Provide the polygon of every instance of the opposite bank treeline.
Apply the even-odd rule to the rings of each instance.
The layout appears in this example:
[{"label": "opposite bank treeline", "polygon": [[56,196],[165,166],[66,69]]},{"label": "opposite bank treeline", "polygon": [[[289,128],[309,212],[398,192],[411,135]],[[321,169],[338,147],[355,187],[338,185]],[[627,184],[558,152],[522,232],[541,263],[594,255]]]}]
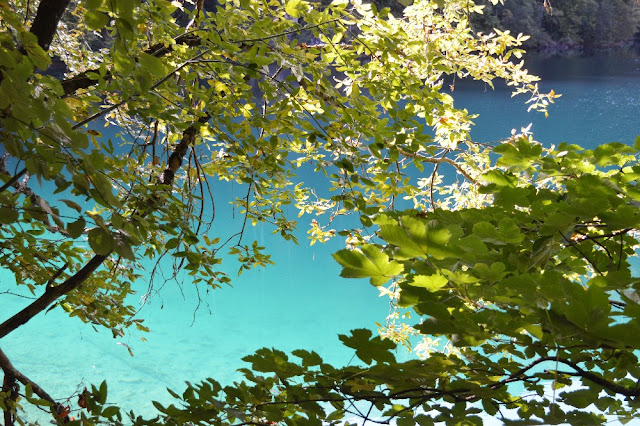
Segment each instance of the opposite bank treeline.
[{"label": "opposite bank treeline", "polygon": [[474,15],[474,27],[485,32],[495,28],[509,29],[516,33],[522,32],[531,36],[525,45],[528,50],[554,51],[573,50],[588,50],[621,46],[640,40],[640,0],[551,0],[545,5],[543,0],[508,0],[502,5],[493,6],[488,0],[484,0],[477,3],[487,5],[483,15]]},{"label": "opposite bank treeline", "polygon": [[[573,50],[583,50],[588,51],[593,49],[619,47],[640,41],[640,0],[505,0],[503,4],[494,5],[488,0],[480,0],[475,4],[486,5],[482,15],[472,14],[472,26],[478,31],[489,33],[495,28],[511,30],[514,34],[523,33],[532,37],[525,43],[525,49],[552,52],[559,52]],[[378,6],[391,8],[394,12],[401,10],[403,6],[396,0],[373,0]]]}]

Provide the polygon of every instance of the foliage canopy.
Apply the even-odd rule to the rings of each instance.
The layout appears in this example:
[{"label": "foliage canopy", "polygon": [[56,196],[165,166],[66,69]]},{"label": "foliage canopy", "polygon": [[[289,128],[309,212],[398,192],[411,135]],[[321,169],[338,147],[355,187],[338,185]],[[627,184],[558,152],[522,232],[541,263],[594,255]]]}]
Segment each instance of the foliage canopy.
[{"label": "foliage canopy", "polygon": [[[402,424],[481,424],[480,412],[497,416],[512,408],[524,422],[605,422],[604,414],[631,418],[638,394],[638,281],[630,272],[639,221],[638,148],[614,143],[586,151],[572,144],[547,149],[523,132],[494,144],[476,144],[468,137],[473,116],[455,107],[450,93],[457,79],[504,80],[518,93],[527,94],[532,108],[544,111],[557,94],[539,94],[536,81],[519,61],[524,36],[506,32],[476,33],[469,26],[469,15],[482,10],[468,0],[418,1],[397,17],[360,2],[336,1],[322,8],[305,1],[224,1],[212,12],[197,4],[152,0],[43,0],[36,5],[17,0],[0,4],[0,138],[5,153],[0,162],[0,266],[13,272],[17,285],[38,296],[32,303],[0,324],[0,339],[48,308],[58,306],[83,321],[103,326],[119,337],[131,326],[145,329],[130,301],[141,261],[168,258],[191,275],[193,285],[216,288],[230,281],[221,264],[223,250],[239,259],[241,270],[270,263],[268,253],[256,242],[242,242],[244,224],[234,239],[220,241],[209,185],[213,179],[246,185],[247,193],[233,202],[251,224],[264,223],[285,239],[296,243],[297,215],[315,215],[308,233],[313,243],[344,236],[347,247],[334,254],[345,277],[364,278],[390,295],[398,310],[375,338],[370,330],[354,330],[340,338],[362,360],[359,365],[338,367],[325,363],[318,354],[298,349],[291,354],[265,349],[247,357],[246,381],[223,388],[212,379],[188,386],[175,405],[157,405],[159,417],[147,420],[108,404],[106,382],[80,395],[84,425],[102,421],[144,424],[298,424],[363,420]],[[4,382],[0,401],[6,425],[20,420],[19,403],[48,406],[63,423],[69,410],[26,376],[0,351]],[[398,363],[393,350],[413,333],[423,336],[423,358]],[[324,197],[299,178],[302,167],[311,167],[334,192]],[[117,139],[104,140],[97,129],[103,123],[123,129]],[[399,321],[402,309],[412,309],[422,319],[412,327]],[[62,79],[49,72],[53,57],[63,62],[68,73]],[[351,228],[334,230],[336,216],[356,216]],[[544,396],[549,385],[557,389],[576,384],[552,400]],[[178,13],[186,13],[190,24],[179,25]],[[582,410],[593,403],[599,413]],[[431,343],[442,336],[449,344]]]}]

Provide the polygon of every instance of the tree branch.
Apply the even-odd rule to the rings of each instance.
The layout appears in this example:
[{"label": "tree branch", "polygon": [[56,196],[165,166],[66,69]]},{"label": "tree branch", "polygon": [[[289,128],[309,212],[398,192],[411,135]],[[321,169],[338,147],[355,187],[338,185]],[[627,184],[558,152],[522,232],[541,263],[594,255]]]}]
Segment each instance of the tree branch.
[{"label": "tree branch", "polygon": [[59,21],[71,0],[42,0],[38,7],[37,13],[30,29],[30,32],[37,36],[38,43],[43,50],[47,51],[55,35]]},{"label": "tree branch", "polygon": [[462,175],[473,184],[478,184],[477,180],[475,179],[467,172],[457,163],[453,160],[447,157],[437,158],[428,157],[421,155],[417,153],[412,153],[404,150],[398,147],[398,151],[405,156],[411,158],[417,159],[417,160],[438,165],[441,163],[446,163],[452,166]]},{"label": "tree branch", "polygon": [[[27,168],[24,168],[12,177],[1,187],[0,188],[0,193],[4,191],[11,186],[13,186],[18,180],[21,177],[27,172]],[[0,159],[0,172],[5,172],[1,169],[4,167],[4,163],[3,159]]]},{"label": "tree branch", "polygon": [[566,374],[581,377],[598,385],[614,393],[623,395],[629,397],[636,397],[640,396],[640,391],[637,387],[633,388],[629,388],[609,381],[596,374],[584,370],[575,363],[566,359],[549,357],[549,360],[556,361],[566,365],[575,370],[575,373],[558,371],[558,373]]},{"label": "tree branch", "polygon": [[12,378],[17,380],[25,386],[30,385],[34,393],[43,399],[54,404],[56,403],[54,399],[45,391],[41,387],[24,375],[18,370],[14,367],[4,352],[0,348],[0,367],[3,371],[5,376],[5,381],[7,377]]},{"label": "tree branch", "polygon": [[[89,76],[91,74],[96,74],[100,71],[97,69],[92,69],[83,72],[71,78],[61,81],[65,96],[69,96],[79,90],[88,88],[98,83],[99,80]],[[254,38],[231,41],[230,43],[244,45],[253,43],[262,42],[292,34],[326,25],[337,21],[342,18],[336,18],[321,23],[305,26],[291,30],[258,38]],[[188,32],[174,38],[175,44],[185,45],[191,47],[200,46],[203,40],[192,32]],[[158,58],[164,56],[173,50],[172,46],[168,46],[164,43],[158,43],[143,51]],[[111,72],[107,72],[103,79],[110,80],[112,76]]]},{"label": "tree branch", "polygon": [[[98,83],[100,81],[94,77],[90,77],[90,74],[97,74],[99,69],[90,69],[61,82],[66,97],[81,89],[86,89]],[[188,32],[187,34],[179,36],[174,39],[176,44],[181,44],[191,47],[198,46],[202,43],[200,37]],[[159,58],[169,53],[174,49],[170,46],[167,46],[163,43],[159,43],[143,51],[146,53]],[[108,81],[113,77],[110,71],[103,78]]]},{"label": "tree branch", "polygon": [[[108,257],[110,253],[103,255],[95,255],[89,260],[85,266],[61,284],[56,286],[52,286],[54,278],[61,274],[63,269],[58,272],[47,284],[44,293],[29,305],[9,319],[0,324],[0,339],[16,329],[44,310],[56,300],[60,297],[79,287]],[[170,157],[166,168],[158,178],[158,182],[170,188],[174,181],[175,175],[182,163],[183,158],[186,154],[189,147],[194,145],[197,134],[197,129],[191,124],[183,133],[181,140],[175,148]],[[210,118],[207,116],[199,118],[198,122],[203,123]]]},{"label": "tree branch", "polygon": [[[121,101],[106,108],[101,109],[97,112],[73,125],[72,128],[74,130],[92,121],[109,113],[134,99],[138,95],[131,95],[131,96]],[[206,49],[199,53],[190,60],[185,61],[184,63],[175,68],[167,75],[159,80],[148,89],[148,93],[154,90],[178,72],[186,66],[190,64],[195,60],[209,51]]]},{"label": "tree branch", "polygon": [[48,285],[44,293],[21,311],[5,321],[0,326],[0,339],[27,322],[36,315],[44,310],[58,298],[77,288],[107,259],[108,255],[98,255],[96,254],[85,266],[61,284],[56,286],[52,286]]},{"label": "tree branch", "polygon": [[19,387],[17,382],[21,383],[25,386],[30,386],[32,391],[42,399],[51,403],[58,414],[63,406],[57,403],[48,393],[37,384],[27,377],[14,367],[4,352],[0,348],[0,368],[3,372],[4,376],[3,380],[2,391],[8,393],[3,402],[5,405],[3,416],[5,426],[14,426],[15,417],[9,404],[17,402],[19,395]]}]

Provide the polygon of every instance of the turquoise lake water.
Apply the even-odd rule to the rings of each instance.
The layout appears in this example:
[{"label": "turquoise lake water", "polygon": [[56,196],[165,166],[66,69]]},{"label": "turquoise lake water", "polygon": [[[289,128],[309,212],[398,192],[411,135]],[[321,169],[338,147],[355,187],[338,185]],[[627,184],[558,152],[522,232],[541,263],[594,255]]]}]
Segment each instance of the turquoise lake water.
[{"label": "turquoise lake water", "polygon": [[[108,379],[110,401],[141,414],[152,415],[151,400],[172,401],[165,387],[181,391],[185,380],[196,382],[209,376],[226,384],[239,377],[234,370],[245,366],[240,358],[262,347],[273,347],[287,351],[302,348],[316,351],[327,360],[339,364],[350,363],[353,353],[340,345],[336,334],[360,327],[375,328],[375,321],[384,321],[389,308],[387,299],[378,297],[378,292],[364,280],[346,280],[339,277],[340,268],[329,255],[341,246],[338,240],[328,245],[308,246],[302,229],[299,246],[284,243],[262,228],[249,228],[244,241],[257,239],[269,247],[276,266],[246,272],[233,282],[233,287],[202,294],[203,304],[196,310],[196,293],[186,280],[180,288],[170,282],[143,307],[140,314],[152,333],[131,332],[124,340],[114,340],[107,330],[95,331],[91,326],[69,318],[58,309],[38,317],[2,340],[2,348],[19,369],[57,398],[67,397],[86,385]],[[640,56],[636,54],[620,54],[613,56],[558,58],[535,58],[529,66],[544,78],[543,89],[553,89],[563,95],[551,109],[549,119],[537,113],[528,113],[523,98],[510,98],[510,93],[502,89],[492,91],[480,85],[458,84],[453,95],[458,104],[480,115],[472,134],[477,141],[493,141],[510,136],[512,128],[526,127],[530,123],[537,139],[548,145],[566,141],[592,147],[599,143],[614,141],[629,143],[640,133]],[[1,292],[12,288],[12,277],[0,271],[0,322],[29,302]],[[219,206],[215,224],[224,229],[233,218]],[[299,226],[304,229],[311,216],[304,216]],[[135,354],[132,358],[120,342],[130,346]],[[146,288],[146,282],[136,284],[141,295]],[[34,417],[48,421],[48,415]]]}]

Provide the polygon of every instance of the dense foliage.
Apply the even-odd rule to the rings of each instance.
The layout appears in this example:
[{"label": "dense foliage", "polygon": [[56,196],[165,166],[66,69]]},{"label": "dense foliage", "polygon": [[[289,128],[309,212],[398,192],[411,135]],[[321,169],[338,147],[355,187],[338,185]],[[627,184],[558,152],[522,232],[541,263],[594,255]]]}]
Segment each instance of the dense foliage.
[{"label": "dense foliage", "polygon": [[[162,0],[43,0],[38,3],[16,0],[0,4],[0,139],[4,153],[0,160],[0,266],[14,274],[17,290],[29,290],[36,299],[0,324],[0,340],[49,308],[62,308],[74,317],[123,336],[129,326],[145,329],[129,296],[140,289],[141,261],[173,261],[175,269],[189,271],[192,285],[214,289],[231,281],[222,262],[223,252],[238,258],[241,270],[269,264],[268,249],[242,238],[246,226],[265,226],[295,244],[298,217],[306,215],[312,243],[345,237],[345,248],[333,254],[345,277],[364,278],[390,297],[396,309],[376,337],[366,329],[339,336],[361,361],[346,367],[327,365],[317,353],[299,350],[290,355],[267,348],[247,357],[246,381],[223,388],[212,378],[186,388],[169,407],[155,402],[159,417],[146,420],[108,400],[106,382],[64,399],[52,398],[46,383],[36,384],[0,349],[3,384],[0,400],[5,426],[28,420],[27,404],[50,409],[56,421],[81,423],[192,424],[315,424],[363,420],[402,424],[482,424],[479,414],[520,418],[524,421],[603,423],[608,417],[631,418],[635,413],[640,371],[636,354],[640,321],[638,281],[630,272],[640,217],[638,145],[608,144],[586,152],[574,144],[545,149],[524,131],[492,144],[477,144],[468,137],[473,115],[456,108],[444,79],[504,80],[518,93],[528,94],[531,108],[544,111],[556,94],[542,94],[520,61],[522,38],[501,31],[480,35],[469,26],[469,15],[481,11],[470,0],[418,1],[396,16],[359,2],[336,1],[324,7],[301,0],[277,1],[237,0],[222,2],[215,12],[206,13],[200,1],[178,13],[184,4]],[[243,185],[247,193],[231,203],[246,219],[232,239],[225,224],[216,222],[209,185],[214,180]],[[302,167],[312,167],[332,190],[327,197],[304,184],[298,175]],[[422,357],[398,363],[393,349],[417,336]],[[69,72],[62,80],[47,72],[55,55]],[[117,139],[102,138],[99,130],[104,124],[122,129]],[[357,217],[351,228],[336,229],[336,216]],[[407,308],[418,316],[416,325],[401,322]]]},{"label": "dense foliage", "polygon": [[473,16],[473,27],[479,31],[489,32],[496,28],[507,29],[517,33],[522,32],[532,37],[525,44],[525,48],[552,51],[572,49],[580,49],[608,48],[628,44],[633,41],[640,31],[640,3],[636,0],[512,0],[495,6],[489,1],[476,2],[485,6],[483,14]]}]

